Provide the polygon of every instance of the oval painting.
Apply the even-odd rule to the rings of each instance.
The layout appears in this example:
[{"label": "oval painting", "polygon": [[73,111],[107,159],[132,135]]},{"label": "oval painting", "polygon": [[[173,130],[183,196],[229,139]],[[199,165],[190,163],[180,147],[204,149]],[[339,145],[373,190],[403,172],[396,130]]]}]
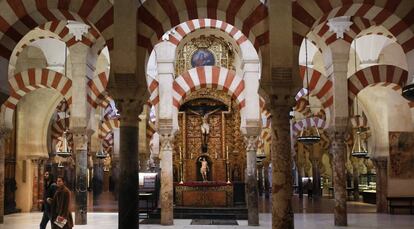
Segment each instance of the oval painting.
[{"label": "oval painting", "polygon": [[215,64],[215,60],[214,56],[212,52],[206,49],[200,49],[196,51],[195,51],[193,55],[192,54],[191,63],[192,67],[205,66],[212,66]]}]

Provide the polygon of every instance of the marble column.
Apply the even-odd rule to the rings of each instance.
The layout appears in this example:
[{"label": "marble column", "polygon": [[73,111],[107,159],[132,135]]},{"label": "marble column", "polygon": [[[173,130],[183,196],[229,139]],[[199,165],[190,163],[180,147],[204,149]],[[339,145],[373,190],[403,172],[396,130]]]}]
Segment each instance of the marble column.
[{"label": "marble column", "polygon": [[75,198],[75,225],[87,225],[87,207],[88,199],[87,186],[88,188],[87,179],[88,170],[87,165],[87,156],[88,138],[88,134],[86,128],[72,128],[74,147],[76,169]]},{"label": "marble column", "polygon": [[278,99],[274,98],[271,101],[272,127],[272,204],[272,228],[275,229],[294,229],[294,217],[292,207],[293,179],[292,176],[292,159],[290,143],[289,122],[289,117],[290,107],[287,101],[281,101]]},{"label": "marble column", "polygon": [[173,225],[173,171],[172,164],[173,144],[174,136],[170,133],[163,133],[162,134],[160,130],[160,140],[161,146],[160,153],[161,159],[160,163],[161,171],[161,188],[160,192],[161,214],[161,225]]},{"label": "marble column", "polygon": [[388,165],[388,158],[386,157],[375,157],[377,158],[372,158],[372,160],[375,166],[376,172],[376,197],[377,213],[388,213],[387,197],[388,191],[387,192],[388,186],[388,175],[387,171]]},{"label": "marble column", "polygon": [[272,135],[272,148],[271,152],[272,168],[272,229],[290,229],[294,228],[294,217],[292,207],[293,179],[292,176],[292,160],[290,126],[289,113],[294,104],[292,88],[296,81],[301,87],[300,77],[292,77],[292,69],[297,58],[294,57],[293,41],[293,33],[292,0],[278,0],[276,1],[268,1],[269,25],[269,46],[261,49],[263,58],[262,61],[263,69],[261,81],[261,86],[268,96],[266,105],[272,116],[272,125],[271,129]]},{"label": "marble column", "polygon": [[5,199],[4,190],[4,186],[5,158],[6,145],[5,144],[5,139],[9,136],[10,130],[2,127],[0,127],[0,224],[4,224],[4,197]]},{"label": "marble column", "polygon": [[39,211],[39,203],[38,205],[39,195],[39,159],[31,159],[33,172],[33,188],[32,193],[33,191],[32,198],[32,206],[31,211]]},{"label": "marble column", "polygon": [[139,194],[138,185],[138,130],[139,132],[138,123],[138,117],[142,109],[142,101],[127,99],[123,100],[119,99],[116,103],[119,109],[121,115],[120,120],[120,132],[119,173],[118,186],[119,190],[118,197],[118,207],[119,211],[118,218],[119,229],[138,228],[138,219],[139,215],[138,210],[138,192]]},{"label": "marble column", "polygon": [[245,178],[246,182],[246,195],[248,214],[248,226],[259,226],[258,203],[258,186],[257,179],[256,156],[258,136],[252,136],[246,136],[245,139],[246,143],[247,163],[246,174]]},{"label": "marble column", "polygon": [[333,170],[333,183],[335,204],[334,211],[334,222],[336,226],[347,226],[347,209],[346,202],[347,198],[346,181],[346,169],[345,165],[346,161],[346,154],[345,135],[347,119],[345,118],[341,119],[337,118],[336,125],[329,130],[332,142],[330,151],[333,156],[332,164]]}]

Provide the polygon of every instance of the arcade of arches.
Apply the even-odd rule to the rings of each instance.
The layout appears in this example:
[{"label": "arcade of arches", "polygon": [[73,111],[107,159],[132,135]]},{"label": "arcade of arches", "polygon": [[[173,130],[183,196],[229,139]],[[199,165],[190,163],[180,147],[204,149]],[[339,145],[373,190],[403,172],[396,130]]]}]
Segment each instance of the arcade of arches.
[{"label": "arcade of arches", "polygon": [[[158,225],[173,225],[175,220],[182,217],[195,218],[187,209],[202,215],[207,208],[212,218],[225,213],[246,220],[249,226],[263,225],[261,214],[269,214],[272,228],[294,228],[294,212],[298,201],[317,201],[331,203],[332,225],[346,226],[350,201],[382,214],[414,212],[414,103],[402,97],[402,87],[411,83],[414,75],[414,4],[413,0],[348,1],[326,0],[157,0],[71,0],[67,1],[1,0],[0,9],[0,223],[7,225],[9,215],[40,211],[44,188],[43,174],[47,171],[62,176],[71,191],[75,225],[85,225],[93,212],[117,212],[119,229],[138,228],[141,216],[158,219]],[[297,141],[299,136],[311,136],[311,130],[318,130],[321,140],[313,145]],[[358,145],[359,151],[369,153],[363,157],[354,157]],[[400,202],[392,207],[397,198]]]}]

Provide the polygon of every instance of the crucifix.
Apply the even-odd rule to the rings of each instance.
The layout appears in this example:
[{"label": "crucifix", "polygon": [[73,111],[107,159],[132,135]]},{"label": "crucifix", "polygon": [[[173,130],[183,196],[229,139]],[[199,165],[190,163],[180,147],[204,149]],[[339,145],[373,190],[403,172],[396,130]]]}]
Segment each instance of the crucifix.
[{"label": "crucifix", "polygon": [[200,113],[195,111],[191,109],[189,109],[190,112],[194,114],[199,115],[202,117],[201,131],[202,135],[202,152],[205,153],[207,152],[207,150],[208,136],[210,132],[210,127],[208,121],[209,116],[220,110],[220,108],[217,108],[217,109],[207,112]]}]

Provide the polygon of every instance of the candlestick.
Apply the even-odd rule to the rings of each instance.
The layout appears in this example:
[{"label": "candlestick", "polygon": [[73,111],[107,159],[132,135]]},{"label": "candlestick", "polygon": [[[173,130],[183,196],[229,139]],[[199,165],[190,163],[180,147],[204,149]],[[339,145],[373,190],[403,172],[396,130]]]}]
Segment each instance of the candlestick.
[{"label": "candlestick", "polygon": [[227,145],[226,155],[226,159],[228,162],[229,156],[229,152],[228,147]]}]

